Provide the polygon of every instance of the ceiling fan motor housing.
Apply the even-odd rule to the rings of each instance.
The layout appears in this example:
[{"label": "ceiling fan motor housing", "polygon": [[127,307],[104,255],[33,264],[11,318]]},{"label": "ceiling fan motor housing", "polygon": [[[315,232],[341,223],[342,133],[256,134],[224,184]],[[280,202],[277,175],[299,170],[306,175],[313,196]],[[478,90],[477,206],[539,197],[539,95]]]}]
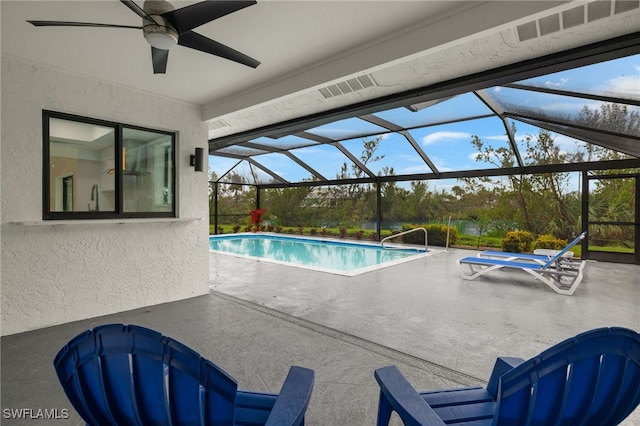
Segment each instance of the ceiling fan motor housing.
[{"label": "ceiling fan motor housing", "polygon": [[145,38],[150,45],[158,49],[168,50],[178,42],[178,33],[165,18],[160,15],[176,9],[168,2],[160,0],[146,0],[143,5],[143,9],[149,16],[153,18],[155,22],[143,18],[143,33]]}]

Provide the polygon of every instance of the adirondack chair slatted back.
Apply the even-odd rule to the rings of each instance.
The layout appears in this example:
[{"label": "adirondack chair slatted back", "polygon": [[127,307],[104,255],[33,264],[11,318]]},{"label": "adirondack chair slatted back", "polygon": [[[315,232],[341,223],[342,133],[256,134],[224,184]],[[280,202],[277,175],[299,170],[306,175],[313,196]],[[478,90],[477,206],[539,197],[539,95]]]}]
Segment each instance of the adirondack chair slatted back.
[{"label": "adirondack chair slatted back", "polygon": [[631,413],[640,401],[640,335],[632,330],[620,328],[604,328],[586,332],[560,343],[503,375],[500,380],[497,400],[498,404],[493,425],[598,425],[616,425]]},{"label": "adirondack chair slatted back", "polygon": [[237,384],[233,378],[183,344],[149,329],[132,325],[110,324],[86,331],[63,347],[53,362],[61,383],[73,406],[88,424],[103,425],[143,424],[147,425],[194,424],[219,424],[229,425],[234,423],[234,409]]},{"label": "adirondack chair slatted back", "polygon": [[577,237],[554,256],[545,263],[540,269],[546,269],[555,262],[574,246],[586,237],[587,233],[588,232],[584,231]]}]

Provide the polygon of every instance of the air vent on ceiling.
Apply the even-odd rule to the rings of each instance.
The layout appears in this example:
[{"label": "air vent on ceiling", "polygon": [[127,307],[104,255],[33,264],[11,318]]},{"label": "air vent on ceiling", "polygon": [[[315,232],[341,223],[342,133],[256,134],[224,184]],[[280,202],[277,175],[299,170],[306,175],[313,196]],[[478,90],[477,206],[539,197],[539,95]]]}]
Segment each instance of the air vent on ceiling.
[{"label": "air vent on ceiling", "polygon": [[534,20],[525,24],[523,24],[517,27],[518,34],[520,42],[521,42],[538,37],[536,23]]},{"label": "air vent on ceiling", "polygon": [[640,1],[636,0],[619,0],[615,2],[614,10],[614,14],[617,14],[629,11],[630,10],[636,9],[640,7]]},{"label": "air vent on ceiling", "polygon": [[640,8],[640,0],[596,0],[587,4],[565,10],[560,13],[553,14],[518,26],[517,31],[520,43],[521,42],[550,34],[566,29],[581,25],[611,16],[613,14],[617,14]]},{"label": "air vent on ceiling", "polygon": [[212,131],[220,129],[226,127],[230,127],[230,124],[226,122],[226,121],[222,119],[218,119],[218,120],[209,121],[208,125],[209,131]]},{"label": "air vent on ceiling", "polygon": [[363,75],[336,83],[319,89],[319,91],[323,96],[326,99],[365,89],[376,85],[371,76],[367,74],[363,74]]},{"label": "air vent on ceiling", "polygon": [[611,6],[613,2],[610,0],[600,0],[588,4],[587,9],[587,18],[588,22],[592,22],[596,20],[608,17],[611,15]]},{"label": "air vent on ceiling", "polygon": [[560,20],[558,14],[555,14],[541,19],[538,21],[539,23],[541,37],[542,36],[555,32],[560,31]]},{"label": "air vent on ceiling", "polygon": [[584,6],[580,6],[562,12],[562,18],[563,28],[565,29],[581,25],[585,23]]}]

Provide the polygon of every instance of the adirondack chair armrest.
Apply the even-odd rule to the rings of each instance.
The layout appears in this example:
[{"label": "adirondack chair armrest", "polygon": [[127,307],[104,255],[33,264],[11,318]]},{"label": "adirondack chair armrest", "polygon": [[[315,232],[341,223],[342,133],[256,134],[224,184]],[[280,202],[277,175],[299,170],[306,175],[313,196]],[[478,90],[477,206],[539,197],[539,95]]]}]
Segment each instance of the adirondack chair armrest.
[{"label": "adirondack chair armrest", "polygon": [[269,416],[264,426],[272,426],[276,425],[283,426],[287,425],[296,426],[304,424],[304,417],[311,398],[314,382],[314,378],[315,374],[313,370],[296,366],[292,366],[289,371],[274,405]]},{"label": "adirondack chair armrest", "polygon": [[514,357],[498,357],[495,362],[494,367],[487,386],[487,391],[492,395],[495,400],[499,383],[500,377],[505,373],[525,362],[523,359]]},{"label": "adirondack chair armrest", "polygon": [[[445,424],[431,407],[419,394],[415,389],[395,366],[388,366],[375,370],[374,375],[380,386],[381,407],[388,407],[389,404],[396,411],[403,421],[405,425],[413,426],[428,425],[432,426],[445,425]],[[379,411],[378,425],[380,425],[380,413]],[[383,404],[384,398],[388,404]]]}]

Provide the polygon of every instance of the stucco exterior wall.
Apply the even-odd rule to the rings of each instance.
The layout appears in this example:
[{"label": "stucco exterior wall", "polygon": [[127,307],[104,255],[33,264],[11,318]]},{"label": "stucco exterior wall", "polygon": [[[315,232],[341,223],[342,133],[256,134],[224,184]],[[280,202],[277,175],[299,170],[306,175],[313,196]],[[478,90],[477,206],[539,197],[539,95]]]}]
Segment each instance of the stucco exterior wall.
[{"label": "stucco exterior wall", "polygon": [[[198,107],[168,100],[127,88],[93,80],[13,58],[2,57],[1,94],[1,206],[1,335],[7,335],[48,326],[201,295],[208,293],[208,230],[207,173],[195,172],[188,164],[195,147],[207,147],[207,130]],[[121,224],[99,221],[59,225],[21,224],[15,222],[42,222],[42,112],[43,108],[150,128],[177,132],[177,211],[181,221],[157,222],[140,219]]]}]

